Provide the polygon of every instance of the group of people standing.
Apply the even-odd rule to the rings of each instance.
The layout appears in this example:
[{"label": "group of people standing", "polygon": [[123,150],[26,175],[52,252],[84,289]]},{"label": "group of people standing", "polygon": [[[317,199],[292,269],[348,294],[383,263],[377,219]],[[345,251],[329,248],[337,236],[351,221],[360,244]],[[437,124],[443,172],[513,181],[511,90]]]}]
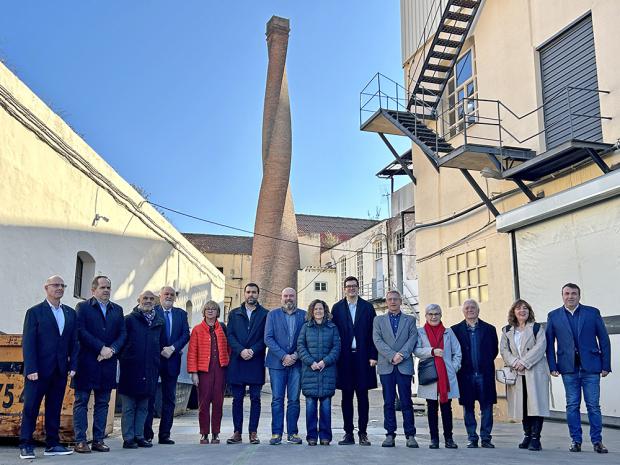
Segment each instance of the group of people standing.
[{"label": "group of people standing", "polygon": [[[355,445],[354,398],[357,402],[357,444],[368,447],[369,390],[377,387],[377,371],[382,385],[385,437],[382,447],[396,446],[396,404],[398,392],[407,447],[417,448],[412,392],[415,357],[419,358],[418,397],[426,399],[432,450],[439,447],[439,410],[442,418],[444,447],[454,449],[451,400],[456,398],[463,407],[469,448],[492,448],[493,406],[497,401],[495,359],[499,352],[513,378],[507,389],[509,415],[523,421],[524,438],[518,447],[536,451],[542,448],[540,438],[544,417],[549,415],[550,376],[562,375],[567,397],[567,416],[573,452],[581,451],[582,435],[579,408],[583,391],[589,416],[591,438],[595,452],[607,453],[601,437],[600,378],[611,371],[610,341],[598,309],[580,304],[580,288],[570,283],[561,288],[564,305],[550,313],[545,330],[536,322],[531,306],[523,300],[515,301],[508,313],[508,325],[502,328],[499,344],[495,327],[479,319],[480,305],[474,300],[466,300],[461,308],[465,319],[452,327],[443,327],[441,306],[432,303],[425,308],[425,324],[418,328],[415,316],[401,313],[402,297],[397,290],[386,294],[387,313],[377,316],[372,305],[359,296],[359,282],[353,275],[344,279],[344,297],[330,309],[323,300],[313,300],[306,311],[298,308],[295,289],[283,289],[280,308],[268,311],[258,303],[260,288],[253,282],[244,287],[244,304],[230,312],[227,325],[219,321],[220,307],[210,300],[202,308],[203,321],[190,332],[186,312],[173,306],[176,294],[173,288],[162,287],[156,307],[156,296],[148,290],[140,294],[137,307],[124,317],[122,308],[110,301],[111,282],[106,276],[97,276],[92,283],[93,298],[78,304],[76,311],[60,303],[66,286],[60,276],[52,276],[45,282],[46,300],[26,312],[23,341],[25,385],[20,447],[20,458],[35,458],[32,436],[41,401],[45,395],[46,455],[65,455],[74,452],[58,443],[59,416],[68,375],[75,390],[74,419],[77,452],[110,451],[103,441],[111,391],[116,385],[116,361],[121,362],[118,389],[122,402],[123,448],[152,447],[152,418],[157,380],[161,378],[162,400],[159,444],[175,444],[170,436],[182,350],[188,342],[187,367],[198,393],[200,444],[219,444],[224,394],[227,383],[232,393],[233,435],[225,441],[229,444],[243,443],[244,399],[249,392],[250,410],[247,432],[249,444],[259,444],[258,429],[261,410],[261,393],[268,367],[272,398],[271,445],[302,443],[298,427],[301,392],[306,397],[306,443],[328,445],[332,442],[331,399],[340,388],[344,435],[339,445]],[[91,447],[86,441],[87,407],[92,392],[94,396],[93,439]],[[481,415],[479,435],[474,407],[478,401]]]}]

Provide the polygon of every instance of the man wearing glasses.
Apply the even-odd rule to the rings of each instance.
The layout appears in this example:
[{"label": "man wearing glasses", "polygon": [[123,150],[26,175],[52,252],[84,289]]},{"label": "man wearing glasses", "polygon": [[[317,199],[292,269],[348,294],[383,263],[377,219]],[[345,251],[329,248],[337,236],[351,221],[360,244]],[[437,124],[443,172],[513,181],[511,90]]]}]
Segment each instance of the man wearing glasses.
[{"label": "man wearing glasses", "polygon": [[373,323],[376,313],[372,304],[359,297],[359,283],[357,277],[349,276],[344,281],[344,293],[345,297],[334,305],[332,311],[334,324],[338,327],[341,340],[341,353],[337,365],[337,388],[342,391],[342,400],[341,404],[345,434],[339,445],[355,445],[353,415],[353,396],[357,396],[359,445],[370,446],[367,431],[369,412],[369,404],[368,391],[377,387],[376,372],[375,368],[378,356],[376,347],[373,343]]},{"label": "man wearing glasses", "polygon": [[41,402],[45,396],[45,417],[46,447],[44,455],[49,456],[70,454],[74,451],[60,445],[59,436],[60,416],[67,378],[72,378],[76,373],[78,349],[76,313],[72,308],[61,303],[66,285],[60,276],[55,275],[47,279],[44,284],[46,299],[26,312],[23,330],[23,349],[25,384],[23,394],[24,402],[20,435],[20,459],[35,459],[32,436],[35,428]]}]

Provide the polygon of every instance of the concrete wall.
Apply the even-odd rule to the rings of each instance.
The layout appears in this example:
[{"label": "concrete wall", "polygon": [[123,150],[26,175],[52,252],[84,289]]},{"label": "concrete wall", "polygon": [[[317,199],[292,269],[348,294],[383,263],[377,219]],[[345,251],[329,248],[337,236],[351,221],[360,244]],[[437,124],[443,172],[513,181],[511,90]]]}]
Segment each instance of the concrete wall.
[{"label": "concrete wall", "polygon": [[[157,290],[164,285],[171,285],[180,290],[177,305],[194,309],[191,319],[194,324],[200,321],[199,308],[208,299],[224,302],[224,276],[165,219],[156,211],[64,122],[5,67],[0,63],[0,169],[3,179],[0,188],[2,203],[0,210],[0,289],[8,299],[2,307],[0,330],[11,333],[21,333],[24,311],[44,298],[43,281],[52,274],[61,274],[68,285],[63,302],[74,307],[79,299],[73,296],[77,253],[86,251],[94,260],[83,280],[88,283],[97,272],[111,277],[113,288],[112,299],[122,305],[127,313],[135,305],[138,294],[145,289]],[[90,296],[87,285],[81,295]]]},{"label": "concrete wall", "polygon": [[[310,303],[315,299],[319,299],[325,301],[330,308],[339,299],[338,294],[339,285],[337,279],[337,273],[335,269],[327,269],[319,267],[309,267],[298,271],[298,294],[297,299],[299,308],[307,309]],[[327,290],[316,290],[315,283],[325,283]]]},{"label": "concrete wall", "polygon": [[250,281],[251,271],[251,255],[241,254],[233,254],[205,253],[206,258],[215,266],[222,269],[226,280],[224,306],[224,315],[225,319],[230,310],[239,306],[244,300],[244,296],[243,287]]}]

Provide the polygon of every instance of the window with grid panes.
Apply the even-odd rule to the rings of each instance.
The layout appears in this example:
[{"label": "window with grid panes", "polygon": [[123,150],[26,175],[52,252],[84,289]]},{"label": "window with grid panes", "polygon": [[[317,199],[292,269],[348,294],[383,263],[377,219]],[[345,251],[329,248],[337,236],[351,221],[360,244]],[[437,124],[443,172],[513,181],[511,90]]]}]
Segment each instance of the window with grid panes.
[{"label": "window with grid panes", "polygon": [[403,231],[398,231],[394,236],[395,250],[400,250],[404,249],[405,245],[404,236]]},{"label": "window with grid panes", "polygon": [[444,138],[452,137],[463,131],[465,120],[469,126],[477,121],[477,102],[473,100],[467,100],[467,98],[477,98],[477,87],[475,73],[474,51],[473,46],[458,59],[451,77],[448,82],[447,89],[447,97],[444,101],[444,110],[442,118],[443,132]]},{"label": "window with grid panes", "polygon": [[356,262],[357,280],[358,278],[360,292],[362,292],[363,288],[363,275],[364,271],[363,266],[363,252],[362,250],[358,250],[356,254]]},{"label": "window with grid panes", "polygon": [[344,292],[343,288],[344,284],[344,280],[347,276],[346,263],[346,259],[343,255],[339,263],[339,272],[340,278],[339,282],[341,283],[341,287],[340,285],[342,295],[344,298]]},{"label": "window with grid panes", "polygon": [[327,283],[325,282],[316,282],[314,283],[315,291],[326,291],[327,289]]},{"label": "window with grid panes", "polygon": [[488,301],[488,286],[487,267],[486,248],[483,247],[453,256],[447,258],[447,269],[448,285],[449,307],[456,307],[462,305],[465,300],[470,299],[474,299],[479,302],[483,302]]},{"label": "window with grid panes", "polygon": [[382,254],[383,242],[379,240],[380,241],[375,241],[373,244],[373,252],[375,260],[379,260],[382,258]]}]

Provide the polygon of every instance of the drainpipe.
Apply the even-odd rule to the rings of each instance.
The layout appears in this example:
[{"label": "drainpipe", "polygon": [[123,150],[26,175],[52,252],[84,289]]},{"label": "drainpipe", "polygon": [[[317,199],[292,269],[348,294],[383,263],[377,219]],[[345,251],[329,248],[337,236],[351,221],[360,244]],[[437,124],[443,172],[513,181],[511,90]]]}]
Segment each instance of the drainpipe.
[{"label": "drainpipe", "polygon": [[520,299],[520,293],[519,278],[518,265],[517,248],[515,231],[514,230],[510,232],[512,255],[513,280],[513,288],[514,296],[515,300]]}]

